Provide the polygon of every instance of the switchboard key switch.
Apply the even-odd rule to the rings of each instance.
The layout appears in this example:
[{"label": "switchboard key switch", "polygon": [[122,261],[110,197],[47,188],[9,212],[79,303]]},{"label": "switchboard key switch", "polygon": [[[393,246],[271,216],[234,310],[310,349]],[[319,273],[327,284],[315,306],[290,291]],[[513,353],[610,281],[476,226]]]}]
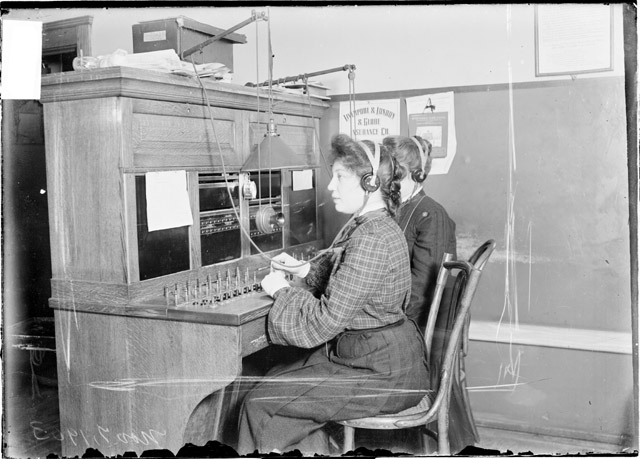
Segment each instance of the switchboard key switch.
[{"label": "switchboard key switch", "polygon": [[179,285],[176,283],[174,287],[174,304],[176,307],[179,303]]},{"label": "switchboard key switch", "polygon": [[211,292],[212,284],[211,275],[209,274],[207,274],[207,284],[208,292]]},{"label": "switchboard key switch", "polygon": [[196,298],[200,298],[202,293],[201,290],[201,285],[199,277],[197,280],[196,278]]},{"label": "switchboard key switch", "polygon": [[164,286],[163,289],[163,294],[165,298],[166,304],[168,307],[170,303],[169,294],[169,290],[168,286]]}]

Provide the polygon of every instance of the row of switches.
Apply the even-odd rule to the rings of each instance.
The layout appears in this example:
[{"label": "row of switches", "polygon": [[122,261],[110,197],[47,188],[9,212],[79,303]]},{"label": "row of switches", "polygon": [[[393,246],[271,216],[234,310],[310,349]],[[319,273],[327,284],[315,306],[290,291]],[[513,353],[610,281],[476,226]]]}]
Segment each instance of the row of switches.
[{"label": "row of switches", "polygon": [[219,271],[214,281],[209,273],[204,282],[199,279],[194,280],[188,280],[183,284],[176,283],[172,286],[164,286],[164,295],[167,306],[176,306],[214,307],[222,302],[239,296],[261,291],[263,290],[257,279],[257,271],[254,271],[252,276],[249,275],[248,267],[242,276],[237,266],[234,277],[228,268],[224,278]]}]

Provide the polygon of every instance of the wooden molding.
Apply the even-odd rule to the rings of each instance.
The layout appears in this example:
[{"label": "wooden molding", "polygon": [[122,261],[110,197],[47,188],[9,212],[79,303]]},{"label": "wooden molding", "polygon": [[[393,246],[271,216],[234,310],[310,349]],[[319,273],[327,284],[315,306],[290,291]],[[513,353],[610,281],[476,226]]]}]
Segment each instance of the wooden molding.
[{"label": "wooden molding", "polygon": [[[198,81],[192,78],[156,71],[126,67],[109,67],[83,72],[68,72],[48,75],[42,78],[41,103],[45,103],[84,99],[108,97],[126,97],[159,101],[186,103],[206,106],[207,102]],[[265,112],[268,107],[268,94],[264,90],[257,97],[256,89],[234,84],[204,81],[210,106],[256,111],[258,107]],[[272,111],[275,113],[320,118],[329,106],[326,102],[314,98],[309,102],[302,96],[278,94],[273,97]]]},{"label": "wooden molding", "polygon": [[519,323],[518,327],[513,327],[508,324],[501,325],[496,322],[472,320],[469,332],[469,339],[473,341],[485,341],[490,342],[559,348],[623,354],[632,354],[632,336],[630,332],[570,328]]}]

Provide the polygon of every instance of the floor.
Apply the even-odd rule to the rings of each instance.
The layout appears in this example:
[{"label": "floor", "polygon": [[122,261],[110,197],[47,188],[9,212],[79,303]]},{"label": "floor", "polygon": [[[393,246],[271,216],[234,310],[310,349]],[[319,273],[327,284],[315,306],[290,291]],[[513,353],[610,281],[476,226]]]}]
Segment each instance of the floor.
[{"label": "floor", "polygon": [[[60,430],[55,368],[54,354],[35,351],[20,351],[20,359],[12,361],[5,360],[5,373],[4,428],[5,428],[3,457],[18,458],[35,458],[61,454],[61,439],[63,434]],[[612,445],[578,441],[479,427],[481,442],[476,446],[488,451],[476,451],[475,455],[481,453],[493,455],[500,453],[531,453],[535,455],[568,454],[593,454],[620,453],[622,448]],[[413,436],[398,437],[380,434],[356,437],[356,446],[366,446],[369,450],[384,449],[397,453],[419,454]]]}]

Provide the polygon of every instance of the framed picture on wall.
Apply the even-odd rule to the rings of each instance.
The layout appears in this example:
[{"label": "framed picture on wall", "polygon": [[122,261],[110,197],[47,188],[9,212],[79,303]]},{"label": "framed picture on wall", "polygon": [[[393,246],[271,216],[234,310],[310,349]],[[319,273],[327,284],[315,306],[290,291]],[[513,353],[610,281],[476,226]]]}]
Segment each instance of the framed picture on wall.
[{"label": "framed picture on wall", "polygon": [[534,6],[535,18],[535,50],[536,76],[567,75],[596,72],[608,71],[613,69],[612,53],[613,41],[613,4],[541,4]]},{"label": "framed picture on wall", "polygon": [[432,147],[431,158],[443,158],[447,157],[448,129],[449,114],[446,112],[435,112],[431,113],[409,114],[409,127],[410,135],[417,135],[427,140],[431,143]]}]

